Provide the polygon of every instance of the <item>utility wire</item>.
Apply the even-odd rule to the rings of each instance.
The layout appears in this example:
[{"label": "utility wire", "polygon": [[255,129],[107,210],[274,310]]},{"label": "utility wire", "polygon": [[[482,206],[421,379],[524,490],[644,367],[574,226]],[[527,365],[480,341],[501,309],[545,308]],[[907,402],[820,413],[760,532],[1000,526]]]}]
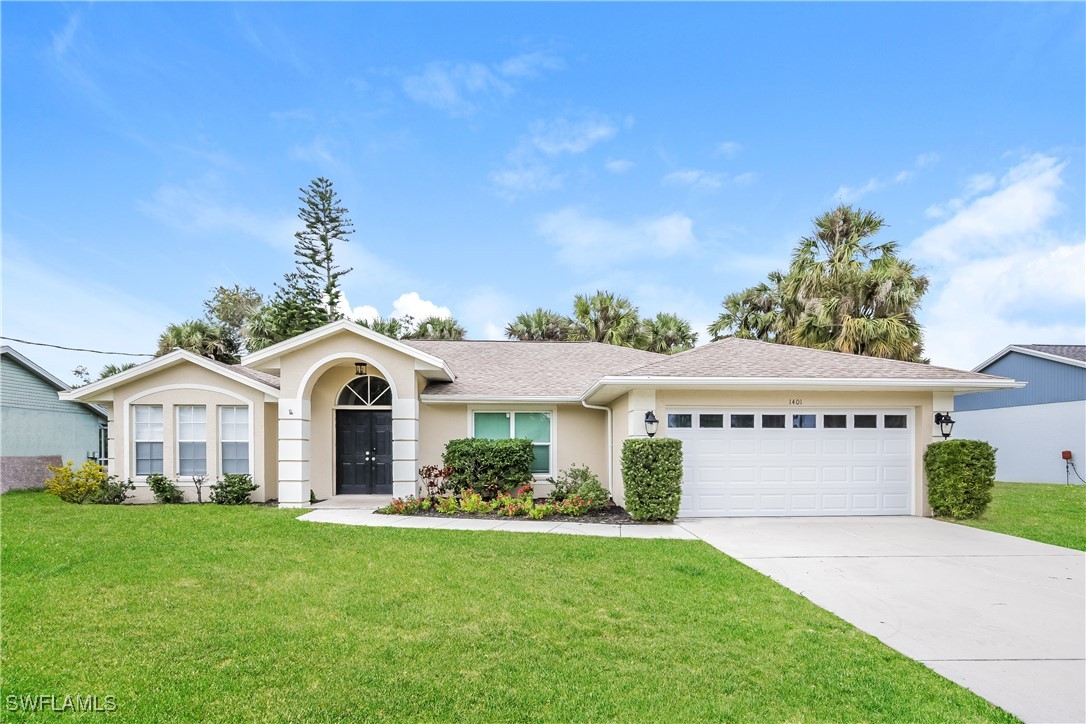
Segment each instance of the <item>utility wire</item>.
[{"label": "utility wire", "polygon": [[145,353],[134,353],[120,352],[104,351],[82,348],[76,348],[53,344],[29,341],[27,340],[0,335],[0,339],[12,341],[30,345],[40,346],[54,348],[71,351],[87,352],[97,354],[124,356],[132,356],[153,357],[156,355]]}]

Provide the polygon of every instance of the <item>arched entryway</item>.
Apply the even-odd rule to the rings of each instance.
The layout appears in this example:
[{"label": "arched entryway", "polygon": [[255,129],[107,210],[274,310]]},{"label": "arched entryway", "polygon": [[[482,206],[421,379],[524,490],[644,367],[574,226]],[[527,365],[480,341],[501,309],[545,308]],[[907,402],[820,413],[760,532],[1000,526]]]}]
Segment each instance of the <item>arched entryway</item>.
[{"label": "arched entryway", "polygon": [[335,403],[335,494],[393,494],[392,408],[392,391],[387,380],[371,375],[362,375],[350,380],[341,390]]}]

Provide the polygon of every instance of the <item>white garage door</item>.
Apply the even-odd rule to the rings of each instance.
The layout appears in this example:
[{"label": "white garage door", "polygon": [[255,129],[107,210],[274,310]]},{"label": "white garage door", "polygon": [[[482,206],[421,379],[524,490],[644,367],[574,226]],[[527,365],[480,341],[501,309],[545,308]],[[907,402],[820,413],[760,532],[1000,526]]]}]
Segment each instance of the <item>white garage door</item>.
[{"label": "white garage door", "polygon": [[683,441],[683,487],[680,516],[770,516],[899,515],[912,513],[913,447],[913,414],[908,410],[715,409],[682,409],[667,409],[666,435]]}]

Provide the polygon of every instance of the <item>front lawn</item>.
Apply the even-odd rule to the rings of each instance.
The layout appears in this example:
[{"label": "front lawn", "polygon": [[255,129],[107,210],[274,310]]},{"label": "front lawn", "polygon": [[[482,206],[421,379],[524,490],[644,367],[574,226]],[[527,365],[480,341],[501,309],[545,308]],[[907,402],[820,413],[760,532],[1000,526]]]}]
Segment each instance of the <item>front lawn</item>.
[{"label": "front lawn", "polygon": [[1086,550],[1086,485],[1073,485],[996,482],[993,492],[993,499],[988,509],[979,520],[955,521],[963,524],[1078,550]]},{"label": "front lawn", "polygon": [[32,491],[1,496],[2,695],[116,696],[117,714],[127,720],[336,720],[346,718],[460,720],[881,720],[886,721],[1013,720],[1009,715],[701,542],[353,527],[295,521],[298,512],[260,507],[182,506],[75,506]]}]

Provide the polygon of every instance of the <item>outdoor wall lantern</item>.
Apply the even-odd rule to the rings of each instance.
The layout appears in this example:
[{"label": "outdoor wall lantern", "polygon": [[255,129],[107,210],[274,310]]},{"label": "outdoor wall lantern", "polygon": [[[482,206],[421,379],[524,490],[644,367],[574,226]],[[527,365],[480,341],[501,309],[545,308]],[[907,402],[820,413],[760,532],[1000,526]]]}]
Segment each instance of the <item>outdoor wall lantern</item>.
[{"label": "outdoor wall lantern", "polygon": [[361,362],[355,362],[355,370],[356,376],[363,376],[367,375],[367,363]]},{"label": "outdoor wall lantern", "polygon": [[950,437],[955,422],[951,417],[949,413],[936,412],[934,418],[935,424],[939,425],[942,436],[944,440]]},{"label": "outdoor wall lantern", "polygon": [[645,426],[648,437],[652,438],[656,433],[659,422],[655,416],[653,411],[648,411],[645,415]]}]

